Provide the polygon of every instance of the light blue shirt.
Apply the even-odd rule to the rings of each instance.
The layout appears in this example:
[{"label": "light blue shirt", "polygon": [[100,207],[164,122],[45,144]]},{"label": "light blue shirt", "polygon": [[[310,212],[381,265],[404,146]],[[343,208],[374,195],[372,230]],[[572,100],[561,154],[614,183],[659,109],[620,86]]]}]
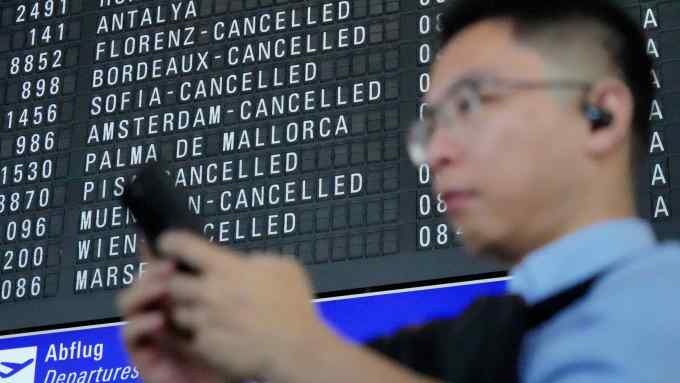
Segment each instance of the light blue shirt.
[{"label": "light blue shirt", "polygon": [[594,285],[589,294],[559,313],[549,321],[526,335],[520,354],[520,381],[527,383],[613,383],[680,382],[680,242],[657,242],[650,226],[646,221],[631,218],[595,224],[568,235],[529,254],[511,273],[510,292],[520,294],[531,304],[557,293],[605,270],[611,270]]}]

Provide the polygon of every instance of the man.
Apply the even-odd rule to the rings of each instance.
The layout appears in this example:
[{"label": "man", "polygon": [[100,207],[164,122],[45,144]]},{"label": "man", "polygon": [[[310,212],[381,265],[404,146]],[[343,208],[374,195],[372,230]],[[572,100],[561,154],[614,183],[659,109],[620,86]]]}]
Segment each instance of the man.
[{"label": "man", "polygon": [[[414,128],[408,147],[415,161],[428,161],[434,175],[434,189],[445,197],[450,219],[463,229],[466,246],[475,254],[491,254],[514,265],[509,289],[532,305],[596,275],[601,275],[588,294],[524,336],[519,363],[522,382],[673,382],[680,374],[680,305],[677,297],[680,250],[676,243],[657,244],[648,224],[634,217],[633,166],[644,160],[651,95],[650,65],[640,31],[625,15],[600,1],[540,0],[491,1],[465,0],[456,2],[443,24],[445,44],[432,70],[433,87],[427,98],[429,109],[425,121]],[[284,258],[269,256],[243,258],[185,233],[167,233],[160,242],[161,251],[195,265],[204,273],[198,278],[175,273],[170,263],[159,263],[119,300],[123,313],[130,320],[124,335],[132,356],[148,381],[171,382],[254,378],[280,382],[427,382],[432,378],[413,372],[370,350],[343,341],[321,322],[310,301],[313,297],[302,267]],[[192,330],[192,339],[179,337],[173,326]]]}]

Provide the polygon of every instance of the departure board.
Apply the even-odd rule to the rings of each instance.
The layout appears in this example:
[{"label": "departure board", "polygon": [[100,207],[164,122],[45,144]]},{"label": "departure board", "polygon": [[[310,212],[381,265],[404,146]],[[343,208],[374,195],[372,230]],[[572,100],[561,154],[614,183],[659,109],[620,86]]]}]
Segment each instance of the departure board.
[{"label": "departure board", "polygon": [[[442,218],[447,206],[432,192],[430,168],[411,166],[406,155],[404,133],[422,111],[422,98],[431,86],[428,68],[436,56],[438,22],[446,4],[445,0],[0,0],[0,332],[110,320],[118,316],[112,301],[116,293],[145,272],[135,254],[141,240],[135,232],[134,217],[118,203],[126,183],[147,162],[168,161],[174,184],[188,193],[187,207],[205,219],[204,233],[215,243],[248,251],[271,250],[292,256],[306,266],[318,294],[337,294],[411,283],[425,284],[452,278],[472,279],[505,271],[500,266],[463,254],[460,231],[449,229]],[[680,119],[673,97],[680,37],[680,3],[675,0],[624,4],[650,33],[649,52],[656,60],[655,80],[661,93],[652,106],[651,157],[643,211],[666,236],[677,232],[673,183],[673,123]]]}]

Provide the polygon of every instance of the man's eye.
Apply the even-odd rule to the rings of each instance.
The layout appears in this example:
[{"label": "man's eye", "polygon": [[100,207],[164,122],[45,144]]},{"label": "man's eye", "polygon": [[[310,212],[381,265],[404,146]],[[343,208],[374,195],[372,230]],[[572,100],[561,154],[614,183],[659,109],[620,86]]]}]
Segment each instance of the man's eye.
[{"label": "man's eye", "polygon": [[462,98],[458,100],[457,100],[455,106],[458,113],[464,114],[468,113],[472,111],[472,101],[466,98]]}]

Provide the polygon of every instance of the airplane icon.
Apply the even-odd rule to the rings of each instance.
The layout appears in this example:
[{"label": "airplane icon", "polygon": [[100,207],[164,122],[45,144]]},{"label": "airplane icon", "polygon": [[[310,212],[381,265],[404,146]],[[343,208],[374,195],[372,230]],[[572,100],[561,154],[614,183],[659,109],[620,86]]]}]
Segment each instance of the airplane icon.
[{"label": "airplane icon", "polygon": [[34,359],[32,357],[26,361],[22,363],[0,362],[0,366],[6,367],[11,371],[7,372],[2,373],[0,370],[0,379],[5,379],[10,377],[16,374],[33,363]]}]

